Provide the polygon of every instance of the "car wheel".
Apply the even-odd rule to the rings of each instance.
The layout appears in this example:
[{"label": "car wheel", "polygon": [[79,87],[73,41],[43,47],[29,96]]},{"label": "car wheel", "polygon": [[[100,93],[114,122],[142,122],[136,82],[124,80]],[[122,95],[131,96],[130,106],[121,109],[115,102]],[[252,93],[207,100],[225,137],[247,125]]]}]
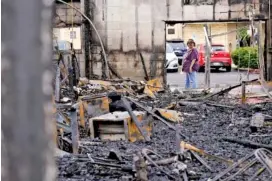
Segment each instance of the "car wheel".
[{"label": "car wheel", "polygon": [[226,67],[226,71],[229,72],[231,72],[231,66],[227,66],[229,67]]}]

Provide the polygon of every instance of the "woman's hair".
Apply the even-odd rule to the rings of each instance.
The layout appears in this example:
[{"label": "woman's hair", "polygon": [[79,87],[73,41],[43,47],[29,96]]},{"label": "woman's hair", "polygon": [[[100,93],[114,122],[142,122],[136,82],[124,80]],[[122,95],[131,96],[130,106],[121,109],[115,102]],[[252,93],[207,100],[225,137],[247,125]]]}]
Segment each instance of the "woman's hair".
[{"label": "woman's hair", "polygon": [[193,45],[195,46],[196,45],[194,40],[192,39],[188,39],[187,44],[187,45],[191,43],[195,44]]}]

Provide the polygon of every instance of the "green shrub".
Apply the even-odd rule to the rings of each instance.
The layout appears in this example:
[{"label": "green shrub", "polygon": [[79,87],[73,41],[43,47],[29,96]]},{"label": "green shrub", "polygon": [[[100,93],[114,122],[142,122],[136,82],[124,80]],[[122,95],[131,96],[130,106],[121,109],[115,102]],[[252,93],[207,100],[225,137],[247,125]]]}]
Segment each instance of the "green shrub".
[{"label": "green shrub", "polygon": [[[231,56],[234,64],[240,68],[248,68],[248,62],[249,64],[249,68],[257,69],[258,67],[258,49],[256,46],[255,48],[251,47],[240,47],[242,48],[238,48],[232,52]],[[240,58],[240,62],[239,60]],[[250,63],[249,61],[250,59]]]}]

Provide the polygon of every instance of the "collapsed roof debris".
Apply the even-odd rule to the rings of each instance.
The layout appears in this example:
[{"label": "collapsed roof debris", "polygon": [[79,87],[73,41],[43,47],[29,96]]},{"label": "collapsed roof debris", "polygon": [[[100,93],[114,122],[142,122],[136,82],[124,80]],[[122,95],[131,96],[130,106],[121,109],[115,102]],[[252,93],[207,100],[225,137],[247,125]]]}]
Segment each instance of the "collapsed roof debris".
[{"label": "collapsed roof debris", "polygon": [[149,80],[145,82],[120,79],[104,80],[89,80],[85,78],[79,78],[77,85],[61,84],[59,74],[56,81],[59,94],[55,99],[55,110],[57,129],[57,137],[56,144],[60,150],[56,160],[58,168],[58,180],[152,180],[239,180],[272,180],[272,157],[271,153],[272,137],[271,121],[272,109],[271,101],[266,100],[257,104],[241,104],[240,99],[226,97],[227,92],[242,85],[233,86],[215,93],[210,94],[206,91],[187,93],[165,89],[158,79]]}]

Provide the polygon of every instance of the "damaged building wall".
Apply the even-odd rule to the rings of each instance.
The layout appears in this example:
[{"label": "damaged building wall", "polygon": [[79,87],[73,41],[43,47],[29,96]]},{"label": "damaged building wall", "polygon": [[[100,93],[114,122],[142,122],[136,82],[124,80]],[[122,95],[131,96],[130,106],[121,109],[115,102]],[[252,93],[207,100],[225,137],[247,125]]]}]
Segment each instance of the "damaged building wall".
[{"label": "damaged building wall", "polygon": [[[109,63],[124,77],[129,77],[135,79],[142,79],[144,76],[143,66],[140,57],[140,52],[143,56],[144,62],[150,76],[153,77],[162,75],[164,56],[164,41],[165,37],[164,32],[164,24],[162,20],[165,18],[166,13],[165,5],[156,4],[154,0],[144,1],[145,2],[135,1],[96,1],[95,18],[95,24],[99,31],[106,49],[107,49]],[[94,71],[95,74],[101,75],[101,57],[98,53],[100,52],[100,48],[98,47],[92,51],[98,55],[95,56]]]},{"label": "damaged building wall", "polygon": [[[225,20],[241,18],[247,18],[248,14],[249,6],[252,1],[230,0],[211,0],[207,1],[199,0],[194,0],[190,1],[184,0],[164,0],[162,1],[150,0],[89,0],[92,5],[90,9],[93,19],[95,25],[98,30],[108,55],[108,60],[110,64],[123,77],[129,77],[137,80],[141,79],[145,76],[140,56],[142,54],[148,73],[151,78],[157,76],[162,77],[164,74],[165,34],[165,24],[162,20],[184,20],[188,21],[201,20]],[[57,15],[55,19],[55,26],[60,27],[67,27],[71,26],[73,20],[73,25],[77,25],[82,27],[82,19],[78,13],[65,5],[57,4]],[[102,76],[102,63],[101,48],[96,35],[92,32],[91,42],[90,59],[94,74]],[[261,13],[268,9],[266,4],[262,5],[259,3],[264,3],[264,0],[256,0],[254,5],[256,14],[260,14],[260,17],[264,17],[267,15]],[[86,57],[83,57],[85,46],[82,42],[82,49],[78,55],[80,58],[81,75],[85,75],[85,61]],[[72,3],[84,12],[84,0]],[[83,37],[84,31],[82,29],[82,40],[84,41]],[[70,15],[74,13],[73,17]]]},{"label": "damaged building wall", "polygon": [[[82,27],[83,19],[80,13],[66,5],[59,2],[55,4],[55,11],[53,22],[53,37],[55,43],[56,39],[58,41],[67,41],[71,43],[73,42],[74,44],[74,48],[76,49],[76,53],[77,57],[80,67],[80,74],[81,76],[85,76],[85,65],[84,48],[84,44],[81,42],[84,42],[84,31]],[[66,2],[70,4],[73,6],[77,9],[81,10],[84,8],[79,0],[74,0],[72,4],[70,0]],[[71,38],[69,34],[72,32],[76,33],[74,34],[76,41],[75,43]],[[69,31],[64,34],[60,34],[61,31]]]},{"label": "damaged building wall", "polygon": [[[95,24],[99,31],[108,54],[109,63],[124,77],[129,77],[135,79],[143,79],[144,75],[144,71],[142,65],[139,55],[140,51],[143,55],[146,66],[151,77],[163,75],[164,56],[165,26],[163,20],[186,20],[190,21],[197,20],[224,20],[242,18],[248,18],[248,6],[252,1],[213,0],[209,1],[201,1],[195,0],[188,3],[180,0],[166,0],[162,1],[150,0],[105,0],[101,1],[95,1],[94,18]],[[91,51],[96,54],[94,57],[94,73],[100,75],[102,64],[99,45]],[[259,15],[259,11],[262,7],[258,4],[262,1],[255,1],[255,12]]]}]

